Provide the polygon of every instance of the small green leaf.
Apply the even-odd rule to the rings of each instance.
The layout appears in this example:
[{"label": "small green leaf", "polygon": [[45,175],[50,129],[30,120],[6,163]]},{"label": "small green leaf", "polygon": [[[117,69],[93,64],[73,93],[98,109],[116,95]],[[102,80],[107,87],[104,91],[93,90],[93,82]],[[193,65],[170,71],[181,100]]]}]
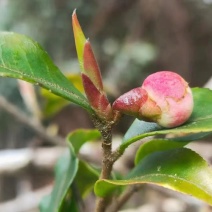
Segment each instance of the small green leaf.
[{"label": "small green leaf", "polygon": [[175,128],[169,129],[163,128],[158,125],[155,123],[150,123],[142,121],[136,119],[131,126],[125,135],[123,141],[122,146],[121,144],[120,149],[122,152],[126,148],[132,143],[141,139],[145,137],[150,136],[166,134],[171,134],[176,136],[177,137],[182,134],[189,134],[194,133],[192,134],[205,133],[205,135],[208,135],[211,131],[212,133],[212,107],[211,109],[212,101],[212,91],[208,89],[202,88],[194,88],[192,89],[194,100],[194,109],[192,114],[190,118],[185,124]]},{"label": "small green leaf", "polygon": [[[69,143],[69,152],[66,152],[58,161],[56,165],[55,171],[56,177],[55,184],[52,193],[48,196],[44,198],[40,205],[40,208],[41,212],[47,212],[51,211],[52,212],[56,212],[61,211],[61,208],[65,206],[64,205],[65,198],[74,179],[76,175],[78,168],[78,159],[77,159],[73,150],[73,148]],[[71,195],[70,193],[69,196]]]},{"label": "small green leaf", "polygon": [[86,197],[86,196],[93,188],[96,181],[98,180],[100,173],[88,164],[83,161],[79,161],[79,167],[75,180],[76,185],[79,190],[79,192],[82,197]]},{"label": "small green leaf", "polygon": [[78,153],[80,149],[83,144],[89,141],[93,141],[101,138],[101,135],[99,131],[94,129],[78,129],[72,132],[68,135],[67,139],[71,144],[74,148],[76,154],[78,154]]},{"label": "small green leaf", "polygon": [[75,88],[71,82],[66,78],[54,64],[46,52],[42,48],[39,44],[26,36],[20,34],[8,32],[0,32],[0,76],[5,77],[9,77],[21,79],[29,82],[37,84],[46,89],[57,95],[62,97],[80,106],[91,112],[92,110],[88,103],[86,99],[79,90]]},{"label": "small green leaf", "polygon": [[137,166],[133,169],[125,180],[98,180],[95,186],[95,191],[96,195],[103,197],[108,195],[112,192],[119,186],[133,185],[136,184],[149,183],[153,184],[191,195],[212,205],[212,168],[196,153],[189,149],[185,148],[178,148],[162,152],[156,152],[147,156],[141,160]]},{"label": "small green leaf", "polygon": [[68,139],[68,144],[70,148],[70,153],[65,154],[61,157],[56,165],[55,174],[56,172],[56,180],[54,188],[51,194],[43,199],[40,207],[42,212],[67,211],[63,208],[73,208],[71,207],[77,208],[77,200],[78,196],[74,193],[79,193],[75,191],[78,190],[80,195],[85,196],[93,187],[95,182],[98,178],[99,174],[96,170],[89,165],[82,161],[78,161],[76,155],[81,147],[84,143],[92,140],[99,139],[101,134],[96,130],[91,130],[79,129],[69,134]]}]

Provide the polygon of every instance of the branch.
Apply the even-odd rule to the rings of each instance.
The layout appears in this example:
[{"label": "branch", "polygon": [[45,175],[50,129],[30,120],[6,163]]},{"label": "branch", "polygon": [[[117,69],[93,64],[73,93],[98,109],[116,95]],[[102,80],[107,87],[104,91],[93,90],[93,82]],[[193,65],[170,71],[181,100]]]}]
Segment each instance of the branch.
[{"label": "branch", "polygon": [[3,174],[13,174],[18,172],[21,170],[25,169],[32,164],[33,165],[40,168],[52,170],[55,164],[58,159],[66,149],[65,147],[51,147],[49,148],[41,148],[31,149],[27,148],[12,150],[1,150],[0,153],[0,175]]},{"label": "branch", "polygon": [[[112,153],[112,127],[113,123],[101,120],[97,117],[93,117],[93,122],[95,126],[100,132],[102,136],[103,141],[102,142],[103,159],[102,162],[102,169],[101,174],[99,179],[109,179],[111,174],[112,169],[114,162],[111,157]],[[107,198],[98,198],[96,204],[96,212],[104,212],[106,209],[110,200]]]},{"label": "branch", "polygon": [[141,189],[142,185],[133,185],[135,186],[131,186],[127,189],[125,191],[119,198],[115,200],[115,204],[110,208],[110,212],[116,212],[120,210],[118,209],[121,209],[126,202],[131,198],[133,194]]},{"label": "branch", "polygon": [[2,96],[0,96],[0,108],[4,109],[5,111],[13,116],[19,121],[25,124],[38,134],[40,137],[51,143],[56,144],[63,144],[64,146],[64,139],[60,137],[56,136],[52,136],[47,133],[45,128],[40,124],[31,118],[30,118],[18,108],[14,105],[9,102]]}]

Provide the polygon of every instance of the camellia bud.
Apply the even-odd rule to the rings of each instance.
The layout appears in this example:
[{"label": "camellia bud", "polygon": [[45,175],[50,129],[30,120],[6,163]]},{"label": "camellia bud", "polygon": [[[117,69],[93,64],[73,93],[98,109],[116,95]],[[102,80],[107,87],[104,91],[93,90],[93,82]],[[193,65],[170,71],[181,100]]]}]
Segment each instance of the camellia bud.
[{"label": "camellia bud", "polygon": [[121,96],[115,101],[113,105],[113,109],[129,115],[132,115],[138,118],[146,121],[155,122],[164,127],[170,128],[178,126],[182,124],[187,121],[191,114],[193,110],[193,98],[191,90],[186,81],[179,75],[173,72],[169,71],[161,71],[153,74],[147,77],[144,81],[141,87],[133,89]]}]

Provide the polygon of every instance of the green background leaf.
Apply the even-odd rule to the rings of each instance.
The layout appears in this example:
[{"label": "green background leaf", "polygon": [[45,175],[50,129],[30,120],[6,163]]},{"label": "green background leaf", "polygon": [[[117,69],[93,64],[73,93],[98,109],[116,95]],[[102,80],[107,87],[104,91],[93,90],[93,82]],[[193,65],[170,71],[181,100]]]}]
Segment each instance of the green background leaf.
[{"label": "green background leaf", "polygon": [[208,165],[198,154],[191,150],[186,148],[176,148],[178,149],[173,149],[162,152],[156,152],[147,156],[137,164],[137,165],[124,180],[98,180],[95,186],[95,191],[96,195],[101,196],[107,196],[112,192],[119,186],[134,185],[136,184],[149,183],[161,186],[193,196],[199,199],[204,201],[212,206],[212,169]]},{"label": "green background leaf", "polygon": [[[40,205],[40,208],[41,212],[50,212],[48,211],[55,212],[62,211],[61,208],[66,206],[62,203],[65,201],[65,197],[68,193],[71,185],[77,173],[78,167],[78,160],[75,155],[75,154],[71,145],[69,143],[69,152],[66,152],[58,161],[56,165],[55,170],[56,178],[54,187],[52,193],[48,196],[43,199]],[[71,195],[71,194],[72,193],[68,194]]]},{"label": "green background leaf", "polygon": [[[45,100],[43,109],[42,110],[42,114],[44,118],[49,117],[54,115],[67,105],[71,103],[65,99],[59,96],[52,93],[45,89],[40,89],[40,93],[41,95],[44,99]],[[81,92],[84,93],[84,89],[82,83],[81,75],[79,74],[67,74],[69,75],[65,75],[68,80]]]},{"label": "green background leaf", "polygon": [[[77,188],[82,197],[85,197],[88,193],[94,186],[95,182],[98,180],[100,173],[92,167],[87,163],[81,160],[79,162],[79,166],[75,181]],[[101,138],[101,135],[99,131],[94,129],[79,129],[72,132],[68,135],[67,140],[71,143],[75,150],[75,151],[77,155],[79,151],[83,144],[90,141],[94,141]]]},{"label": "green background leaf", "polygon": [[87,163],[81,160],[79,162],[79,167],[75,180],[76,185],[79,192],[82,197],[82,198],[86,197],[88,193],[92,190],[94,186],[96,181],[98,180],[100,173],[92,167]]},{"label": "green background leaf", "polygon": [[76,154],[78,154],[79,151],[82,145],[87,142],[96,140],[101,138],[101,135],[99,131],[94,129],[78,129],[72,132],[67,136],[67,140],[71,143],[74,148]]},{"label": "green background leaf", "polygon": [[56,177],[55,185],[51,194],[44,198],[42,202],[40,207],[42,212],[57,211],[66,211],[65,208],[76,208],[77,212],[78,204],[79,200],[77,198],[85,197],[88,192],[93,188],[94,184],[98,178],[99,172],[92,167],[84,161],[79,161],[76,157],[82,145],[87,142],[93,140],[99,139],[101,135],[97,130],[90,129],[88,130],[84,129],[80,129],[74,131],[68,135],[67,139],[70,151],[70,153],[64,154],[59,160],[56,165],[55,171]]},{"label": "green background leaf", "polygon": [[42,48],[39,44],[26,36],[10,32],[0,32],[0,76],[5,77],[9,77],[16,78],[30,82],[41,86],[55,94],[60,96],[76,104],[81,106],[92,113],[92,110],[87,101],[80,91],[76,89],[73,85],[60,71],[54,64],[51,59],[48,55]]},{"label": "green background leaf", "polygon": [[175,135],[177,137],[181,136],[182,134],[199,133],[205,132],[206,134],[204,135],[209,135],[206,133],[212,132],[212,91],[208,89],[202,88],[194,88],[192,89],[194,100],[194,109],[192,114],[190,118],[185,124],[175,128],[170,129],[166,129],[161,127],[155,123],[150,123],[138,120],[138,119],[135,120],[127,132],[124,137],[123,142],[120,148],[122,152],[126,148],[132,143],[145,137],[149,136],[169,134]]}]

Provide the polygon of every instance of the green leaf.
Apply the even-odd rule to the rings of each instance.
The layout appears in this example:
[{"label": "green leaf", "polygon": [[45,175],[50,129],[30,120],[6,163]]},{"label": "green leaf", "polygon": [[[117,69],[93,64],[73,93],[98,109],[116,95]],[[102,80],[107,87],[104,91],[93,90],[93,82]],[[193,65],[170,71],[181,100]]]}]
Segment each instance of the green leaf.
[{"label": "green leaf", "polygon": [[212,91],[208,89],[202,88],[194,88],[192,89],[194,100],[194,109],[192,114],[190,118],[185,124],[175,128],[169,129],[163,128],[158,125],[155,123],[150,123],[142,121],[136,119],[131,126],[125,135],[123,141],[122,145],[120,146],[120,150],[123,151],[132,143],[141,139],[145,137],[150,136],[166,134],[172,134],[176,136],[176,137],[182,134],[199,133],[206,133],[204,134],[208,136],[209,132],[212,132],[212,107],[211,109],[212,101]]},{"label": "green leaf", "polygon": [[191,195],[212,205],[212,170],[206,162],[196,153],[189,149],[183,148],[179,148],[161,152],[156,152],[146,157],[136,166],[125,180],[98,180],[95,186],[95,191],[96,195],[103,197],[108,195],[116,189],[117,187],[122,186],[149,183],[153,184]]},{"label": "green leaf", "polygon": [[171,149],[179,148],[184,146],[189,142],[179,142],[167,139],[155,139],[141,145],[137,152],[136,151],[135,164],[137,164],[144,158],[150,154],[155,153],[153,152],[163,151]]},{"label": "green leaf", "polygon": [[191,141],[198,140],[206,136],[211,133],[200,133],[196,134],[192,134],[188,136],[179,137],[175,138],[167,139],[154,139],[141,145],[140,147],[136,153],[135,162],[135,164],[138,164],[138,162],[148,155],[154,152],[161,151],[178,148],[182,147],[186,145]]},{"label": "green leaf", "polygon": [[48,196],[44,198],[40,205],[40,208],[41,212],[50,212],[48,211],[55,212],[62,211],[60,208],[65,207],[63,203],[67,200],[65,198],[68,193],[69,197],[73,193],[70,193],[69,189],[76,175],[78,168],[78,159],[77,159],[73,150],[73,148],[69,143],[69,152],[66,152],[58,161],[56,165],[55,171],[56,177],[55,184],[52,193]]},{"label": "green leaf", "polygon": [[99,131],[94,129],[77,129],[69,134],[67,138],[70,143],[71,143],[74,148],[76,154],[78,154],[78,153],[80,149],[83,144],[89,141],[93,141],[101,138],[101,135]]},{"label": "green leaf", "polygon": [[83,161],[79,161],[79,167],[75,180],[77,188],[79,191],[79,192],[82,197],[86,197],[86,196],[93,188],[96,181],[98,180],[100,173],[92,167],[87,163]]},{"label": "green leaf", "polygon": [[46,89],[42,89],[41,92],[41,94],[44,99],[44,105],[42,109],[42,117],[44,118],[48,118],[55,115],[56,114],[60,111],[66,106],[71,103],[65,99],[51,93],[47,90]]},{"label": "green leaf", "polygon": [[0,32],[0,76],[5,77],[9,77],[21,79],[29,82],[37,84],[46,89],[57,95],[62,97],[82,107],[91,112],[92,110],[83,94],[73,86],[73,85],[60,71],[54,64],[51,59],[48,55],[42,48],[39,44],[26,36],[19,34],[8,32]]},{"label": "green leaf", "polygon": [[70,153],[66,154],[61,157],[56,165],[56,180],[54,188],[52,192],[49,196],[45,197],[41,203],[41,208],[40,206],[42,212],[57,211],[68,211],[64,208],[71,208],[72,211],[78,211],[73,209],[77,207],[78,198],[84,197],[89,191],[93,188],[94,184],[98,178],[99,174],[96,170],[89,165],[82,161],[78,161],[76,155],[79,151],[82,145],[86,142],[93,140],[99,139],[101,135],[98,130],[90,130],[81,129],[74,131],[67,136],[68,144],[70,148]]},{"label": "green leaf", "polygon": [[79,202],[80,204],[79,199],[77,199],[77,194],[74,194],[73,190],[75,189],[73,187],[66,196],[60,209],[60,212],[77,212],[81,211],[78,209],[80,209],[79,204]]},{"label": "green leaf", "polygon": [[[79,161],[79,166],[77,174],[75,179],[76,189],[78,189],[81,196],[84,198],[93,187],[96,181],[98,180],[99,176],[99,172],[92,167],[88,164],[83,161]],[[98,130],[92,129],[77,129],[69,134],[67,138],[67,139],[75,149],[75,153],[78,154],[79,151],[83,144],[87,142],[96,140],[101,138],[101,134]]]}]

